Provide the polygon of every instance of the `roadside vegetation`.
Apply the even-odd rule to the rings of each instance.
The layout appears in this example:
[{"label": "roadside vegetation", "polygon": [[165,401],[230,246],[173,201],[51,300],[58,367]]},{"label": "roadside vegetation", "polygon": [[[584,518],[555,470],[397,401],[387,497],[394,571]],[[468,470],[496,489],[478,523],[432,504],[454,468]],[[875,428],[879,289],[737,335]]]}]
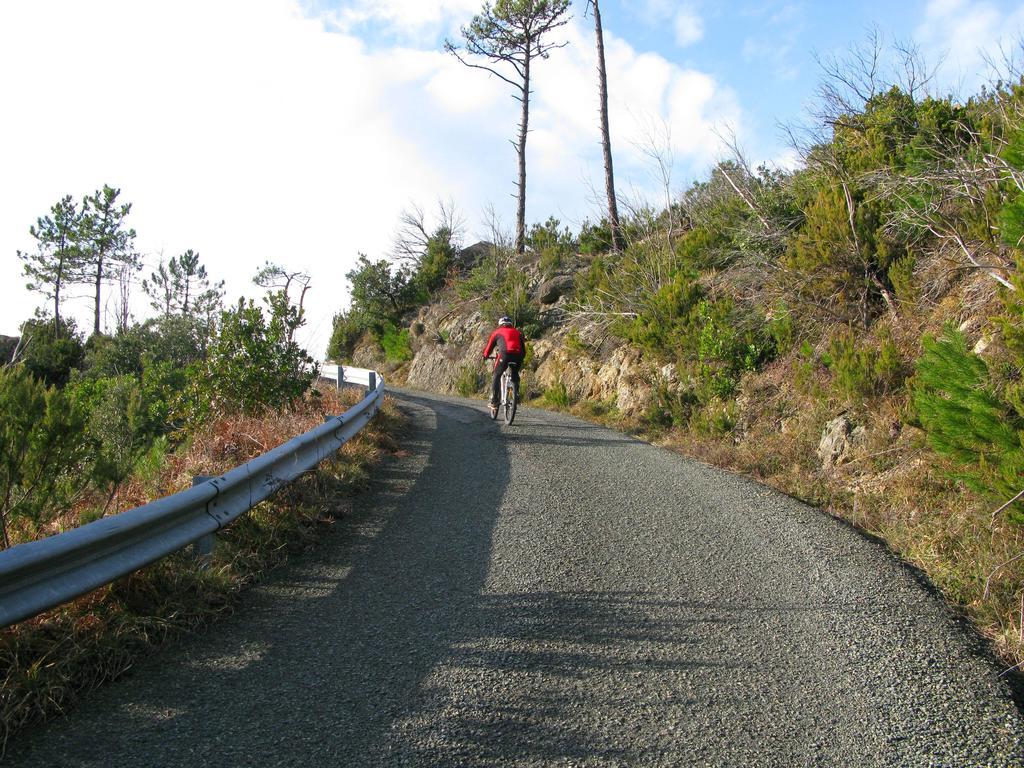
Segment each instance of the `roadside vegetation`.
[{"label": "roadside vegetation", "polygon": [[[652,141],[650,155],[664,182],[665,204],[618,200],[621,213],[615,234],[605,215],[572,233],[554,219],[533,225],[519,243],[494,224],[490,241],[463,250],[450,204],[435,230],[418,215],[419,245],[396,249],[404,258],[365,263],[351,273],[353,306],[336,320],[331,355],[378,359],[400,378],[415,355],[451,344],[452,313],[464,325],[510,314],[531,339],[555,351],[526,365],[524,389],[535,402],[628,428],[701,459],[757,477],[854,523],[918,567],[994,641],[997,652],[1013,666],[1024,661],[1024,227],[1024,85],[1021,70],[1006,62],[1002,77],[966,100],[935,93],[916,51],[888,48],[874,35],[843,58],[823,61],[818,105],[790,135],[802,162],[796,170],[750,166],[738,145],[726,138],[726,157],[703,179],[675,193],[669,150]],[[601,394],[596,372],[624,347],[637,354],[627,386],[646,404],[639,410]],[[453,388],[464,394],[482,391],[484,377],[470,364],[460,367]]]},{"label": "roadside vegetation", "polygon": [[[303,301],[310,282],[307,274],[267,263],[252,278],[263,296],[224,307],[222,284],[210,280],[198,254],[190,250],[164,261],[141,283],[155,315],[137,323],[128,310],[130,292],[142,267],[126,222],[132,206],[117,203],[120,191],[107,186],[78,204],[69,196],[59,201],[30,230],[38,245],[33,253],[19,253],[32,289],[44,296],[46,308],[22,325],[20,337],[2,339],[0,374],[0,550],[54,534],[188,488],[196,475],[219,475],[344,411],[361,393],[317,387],[318,365],[293,337],[304,321]],[[261,573],[316,542],[333,519],[345,511],[346,499],[365,485],[370,467],[391,449],[401,419],[389,400],[382,413],[331,461],[275,495],[221,533],[210,561],[201,563],[185,550],[83,597],[0,632],[0,753],[12,732],[68,709],[84,692],[128,670],[151,646],[231,610],[240,589]],[[86,338],[66,312],[70,287],[85,285],[94,296],[93,330]],[[113,306],[114,331],[102,331],[100,308]]]}]

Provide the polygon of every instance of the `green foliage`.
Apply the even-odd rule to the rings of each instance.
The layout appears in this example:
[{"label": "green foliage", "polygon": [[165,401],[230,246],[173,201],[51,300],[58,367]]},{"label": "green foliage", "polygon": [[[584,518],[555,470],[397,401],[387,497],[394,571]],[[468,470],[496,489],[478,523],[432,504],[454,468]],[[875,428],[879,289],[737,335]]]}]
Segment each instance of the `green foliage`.
[{"label": "green foliage", "polygon": [[694,412],[700,406],[700,400],[693,390],[689,388],[676,388],[664,380],[660,380],[654,391],[654,396],[644,415],[645,422],[657,427],[665,427],[680,426],[688,424]]},{"label": "green foliage", "polygon": [[[995,389],[989,367],[983,359],[969,350],[964,335],[950,325],[939,338],[924,337],[924,352],[918,363],[913,395],[913,401],[930,445],[938,453],[951,459],[961,467],[957,477],[980,493],[1006,502],[1023,489],[1024,467],[1024,415],[1018,403],[1007,402]],[[1011,519],[1024,524],[1024,505],[1017,503],[1011,511]]]},{"label": "green foliage", "polygon": [[141,258],[133,246],[136,231],[126,227],[125,221],[132,208],[130,203],[118,205],[119,189],[105,185],[92,195],[84,198],[82,209],[81,247],[83,276],[81,281],[90,284],[94,294],[94,315],[93,334],[99,334],[101,329],[102,285],[114,275],[123,273],[122,277],[129,277],[141,268]]},{"label": "green foliage", "polygon": [[498,254],[489,254],[482,259],[456,287],[456,291],[461,299],[474,299],[490,295],[499,281],[500,271],[498,265]]},{"label": "green foliage", "polygon": [[400,329],[392,324],[382,328],[381,334],[378,338],[378,342],[385,355],[385,359],[392,362],[403,362],[411,360],[413,356],[409,329]]},{"label": "green foliage", "polygon": [[[868,198],[864,190],[824,177],[811,182],[805,192],[809,197],[804,201],[805,223],[791,241],[782,262],[794,276],[793,289],[803,304],[820,314],[850,322],[857,322],[866,328],[876,313],[883,290],[892,289],[888,282],[890,265],[905,254],[904,246],[883,233],[883,211],[880,202]],[[851,229],[851,205],[853,223]]]},{"label": "green foliage", "polygon": [[720,436],[732,433],[736,426],[739,410],[735,400],[713,400],[702,408],[694,412],[690,421],[691,428],[697,433],[712,436]]},{"label": "green foliage", "polygon": [[87,475],[79,470],[88,453],[85,438],[86,416],[62,391],[38,382],[25,366],[0,367],[0,536],[4,547],[11,545],[11,528],[26,526],[32,534],[66,508],[87,483]]},{"label": "green foliage", "polygon": [[420,258],[415,271],[414,280],[420,303],[428,301],[435,293],[443,287],[454,264],[455,258],[455,247],[453,241],[454,234],[448,226],[441,226],[427,240],[425,251]]},{"label": "green foliage", "polygon": [[587,220],[583,223],[578,240],[578,249],[581,254],[592,256],[608,253],[613,250],[612,234],[610,225],[606,219],[602,219],[598,224],[594,224]]},{"label": "green foliage", "polygon": [[343,311],[334,315],[332,333],[326,351],[326,359],[342,362],[350,361],[357,344],[366,332],[366,328],[361,319],[350,312],[347,313]]},{"label": "green foliage", "polygon": [[912,254],[908,254],[893,261],[888,270],[889,283],[893,286],[896,297],[902,304],[914,304],[918,297],[918,289],[914,281],[914,272],[916,265],[916,259]]},{"label": "green foliage", "polygon": [[30,228],[30,233],[37,242],[36,253],[17,252],[18,258],[22,260],[24,273],[29,279],[27,286],[30,290],[37,291],[53,301],[53,315],[58,328],[62,322],[60,309],[67,287],[81,279],[85,262],[81,241],[83,234],[83,214],[69,194],[54,204],[49,215],[38,218],[36,224]]},{"label": "green foliage", "polygon": [[563,343],[566,350],[573,356],[582,356],[588,353],[589,349],[581,338],[577,329],[573,328],[569,332],[564,338]]},{"label": "green foliage", "polygon": [[564,260],[576,250],[577,244],[570,230],[566,228],[559,230],[560,221],[554,217],[550,217],[542,224],[535,224],[531,226],[526,238],[526,244],[535,253],[539,255],[539,266],[542,276],[548,277],[555,273],[563,264]]},{"label": "green foliage", "polygon": [[208,319],[222,306],[224,280],[211,284],[205,267],[199,260],[199,254],[190,249],[176,257],[172,257],[166,264],[161,260],[156,270],[142,284],[143,291],[150,297],[151,306],[165,317],[173,315],[194,316]]},{"label": "green foliage", "polygon": [[847,327],[832,340],[829,349],[828,364],[834,375],[834,383],[838,391],[844,396],[851,399],[873,396],[892,392],[902,383],[904,376],[904,366],[898,351],[890,336],[883,335],[877,347],[868,344]]},{"label": "green foliage", "polygon": [[151,413],[142,387],[134,377],[124,375],[107,378],[80,378],[72,382],[65,390],[66,395],[74,401],[77,411],[87,415],[85,434],[91,457],[89,479],[95,487],[105,493],[108,505],[121,484],[130,477],[137,463],[150,447],[158,431],[164,427],[163,421],[151,420]]},{"label": "green foliage", "polygon": [[731,301],[723,299],[715,302],[702,301],[697,305],[696,320],[698,326],[696,350],[698,379],[697,392],[703,402],[715,398],[724,398],[733,394],[743,373],[754,370],[773,356],[775,350],[761,329],[745,328]]},{"label": "green foliage", "polygon": [[206,359],[193,367],[190,376],[191,391],[183,404],[186,418],[190,421],[205,418],[208,413],[256,413],[264,409],[280,409],[298,400],[309,390],[318,373],[311,357],[294,342],[288,340],[286,326],[279,316],[266,317],[261,309],[252,302],[241,299],[236,307],[221,313],[212,333]]},{"label": "green foliage", "polygon": [[360,322],[364,328],[373,331],[379,336],[388,323],[399,324],[404,313],[418,305],[417,287],[410,268],[403,266],[397,268],[385,259],[371,261],[361,253],[356,268],[346,274],[351,289],[351,303],[350,316]]},{"label": "green foliage", "polygon": [[483,391],[486,381],[485,377],[479,366],[471,365],[467,365],[460,368],[456,376],[455,383],[455,387],[457,392],[464,397],[471,397],[478,394]]},{"label": "green foliage", "polygon": [[565,383],[558,379],[552,386],[546,388],[542,396],[543,401],[548,405],[557,408],[568,408],[570,404],[570,398]]},{"label": "green foliage", "polygon": [[[1016,189],[999,212],[999,229],[1001,238],[1003,242],[1017,249],[1024,249],[1024,193]],[[1007,138],[1007,145],[1003,152],[1003,159],[1017,170],[1024,170],[1024,126],[1012,131]]]},{"label": "green foliage", "polygon": [[[675,349],[683,338],[689,337],[693,319],[699,304],[704,296],[704,291],[696,281],[696,275],[693,271],[680,270],[673,275],[669,281],[662,285],[637,308],[636,316],[617,325],[617,331],[638,346],[653,352],[665,352]],[[615,282],[630,279],[631,266],[638,262],[629,262],[626,268],[616,273]]]},{"label": "green foliage", "polygon": [[63,386],[69,379],[73,370],[79,368],[83,363],[85,355],[85,348],[73,320],[40,318],[27,321],[21,326],[22,342],[21,358],[27,370],[48,385]]},{"label": "green foliage", "polygon": [[766,319],[765,329],[774,344],[775,349],[779,352],[790,349],[793,345],[795,340],[793,312],[781,301],[772,310],[770,314]]}]

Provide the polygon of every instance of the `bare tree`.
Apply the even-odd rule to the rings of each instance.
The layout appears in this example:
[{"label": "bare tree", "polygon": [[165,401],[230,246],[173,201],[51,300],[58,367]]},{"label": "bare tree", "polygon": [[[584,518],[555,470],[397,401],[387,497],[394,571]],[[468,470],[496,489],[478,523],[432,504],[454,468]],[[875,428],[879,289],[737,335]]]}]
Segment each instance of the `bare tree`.
[{"label": "bare tree", "polygon": [[608,114],[608,94],[602,23],[598,0],[588,0],[588,6],[592,5],[595,25],[596,46],[598,63],[599,108],[608,215],[613,250],[617,252],[623,249],[623,241],[620,226],[615,189]]},{"label": "bare tree", "polygon": [[427,250],[431,240],[439,231],[447,231],[450,242],[457,248],[461,242],[466,223],[453,201],[438,200],[434,227],[428,225],[424,209],[415,203],[400,213],[398,228],[393,238],[392,257],[394,261],[417,264]]},{"label": "bare tree", "polygon": [[[567,23],[569,0],[497,0],[492,7],[491,2],[485,2],[482,12],[474,17],[468,26],[461,29],[464,40],[464,50],[449,40],[445,41],[444,48],[466,66],[486,71],[513,87],[515,99],[521,103],[521,115],[517,140],[515,144],[518,159],[516,253],[522,254],[525,248],[526,154],[526,145],[529,121],[529,103],[532,61],[536,58],[547,58],[552,50],[568,44],[548,42],[545,38],[553,30]],[[486,60],[488,64],[479,64],[463,56],[463,51],[471,57]],[[511,71],[511,75],[503,74],[499,66]]]}]

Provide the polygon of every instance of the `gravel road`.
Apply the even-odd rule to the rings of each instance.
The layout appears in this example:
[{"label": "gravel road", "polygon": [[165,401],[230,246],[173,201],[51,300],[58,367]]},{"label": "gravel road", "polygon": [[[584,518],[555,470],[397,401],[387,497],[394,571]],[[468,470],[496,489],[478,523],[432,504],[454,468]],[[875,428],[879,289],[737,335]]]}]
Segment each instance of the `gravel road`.
[{"label": "gravel road", "polygon": [[314,552],[282,569],[246,594],[238,614],[144,662],[132,675],[89,698],[76,712],[14,742],[3,763],[12,766],[778,766],[1024,766],[1024,720],[1004,679],[975,637],[909,569],[899,564],[881,547],[818,511],[756,484],[561,414],[522,409],[512,428],[490,422],[480,402],[407,392],[398,395],[413,422],[405,456],[388,461],[373,489]]}]

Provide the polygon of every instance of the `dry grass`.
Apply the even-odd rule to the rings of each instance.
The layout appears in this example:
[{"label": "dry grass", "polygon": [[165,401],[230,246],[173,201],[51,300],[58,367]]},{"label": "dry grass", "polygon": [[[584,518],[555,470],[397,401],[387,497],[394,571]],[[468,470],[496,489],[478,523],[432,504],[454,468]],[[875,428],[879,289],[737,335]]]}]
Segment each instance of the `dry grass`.
[{"label": "dry grass", "polygon": [[[395,438],[403,422],[394,404],[386,399],[383,411],[339,451],[336,457],[258,506],[219,535],[211,566],[203,569],[184,551],[76,600],[0,632],[0,756],[11,733],[69,709],[84,693],[124,673],[154,645],[203,625],[232,610],[241,587],[294,553],[314,546],[324,527],[345,511],[344,499],[366,486],[371,468],[387,453],[397,449]],[[217,474],[238,465],[323,422],[324,415],[336,415],[358,400],[358,392],[322,389],[320,396],[289,412],[257,418],[220,418],[163,461],[156,477],[132,480],[118,492],[119,508],[125,509],[188,487],[196,474]],[[89,500],[83,500],[82,508],[71,511],[56,527],[68,527],[87,514]]]}]

